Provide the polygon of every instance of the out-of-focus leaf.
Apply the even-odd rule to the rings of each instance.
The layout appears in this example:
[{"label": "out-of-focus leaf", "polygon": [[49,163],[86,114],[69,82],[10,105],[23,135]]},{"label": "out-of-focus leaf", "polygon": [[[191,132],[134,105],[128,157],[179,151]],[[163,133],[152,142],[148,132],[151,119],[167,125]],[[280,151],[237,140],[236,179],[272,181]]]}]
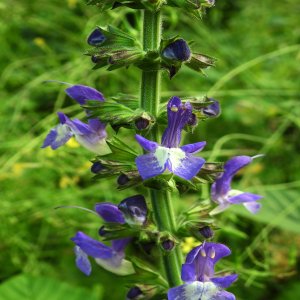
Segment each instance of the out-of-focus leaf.
[{"label": "out-of-focus leaf", "polygon": [[236,205],[231,209],[239,214],[243,215],[252,219],[258,222],[267,223],[268,226],[275,227],[297,233],[300,233],[299,219],[300,215],[300,191],[295,189],[293,190],[267,190],[263,188],[251,190],[256,193],[265,196],[260,202],[262,205],[261,211],[255,215],[251,214],[241,205]]},{"label": "out-of-focus leaf", "polygon": [[0,285],[0,299],[3,300],[66,300],[64,299],[81,300],[83,299],[88,300],[98,300],[103,298],[99,298],[99,295],[96,295],[85,289],[67,284],[55,279],[46,277],[34,277],[27,275],[23,274],[14,277],[6,281]]}]

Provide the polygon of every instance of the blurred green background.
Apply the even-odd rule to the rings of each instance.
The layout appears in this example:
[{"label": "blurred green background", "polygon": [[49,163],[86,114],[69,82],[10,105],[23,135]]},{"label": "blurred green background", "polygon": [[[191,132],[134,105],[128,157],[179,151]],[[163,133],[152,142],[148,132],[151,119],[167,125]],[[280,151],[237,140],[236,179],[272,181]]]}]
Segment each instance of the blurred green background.
[{"label": "blurred green background", "polygon": [[[86,47],[86,38],[96,25],[114,24],[138,36],[140,15],[128,9],[118,9],[101,14],[96,7],[86,6],[83,0],[19,1],[0,1],[0,67],[1,71],[0,90],[1,101],[0,138],[0,191],[1,195],[0,222],[0,300],[123,299],[126,292],[125,280],[94,266],[93,274],[89,279],[75,268],[71,238],[78,229],[95,236],[100,224],[97,218],[81,211],[69,209],[53,210],[57,205],[77,205],[92,208],[95,202],[104,201],[119,202],[133,191],[116,192],[114,180],[93,181],[89,170],[91,154],[72,143],[55,151],[39,149],[47,132],[57,122],[55,112],[61,110],[73,117],[81,111],[63,92],[64,87],[56,84],[44,84],[43,81],[52,79],[95,86],[108,97],[119,92],[138,94],[140,71],[134,68],[109,73],[104,70],[93,71],[89,58],[82,55]],[[206,140],[208,145],[202,153],[208,160],[224,160],[233,155],[265,153],[265,157],[252,164],[235,182],[237,188],[264,194],[263,210],[256,216],[249,215],[243,207],[233,208],[218,218],[218,225],[223,229],[216,234],[218,240],[229,245],[233,253],[221,266],[239,272],[239,279],[231,290],[240,300],[300,299],[299,273],[300,218],[300,131],[300,78],[299,74],[300,52],[300,28],[299,24],[300,4],[298,0],[277,0],[217,1],[216,7],[207,12],[202,21],[198,21],[176,9],[165,9],[164,28],[165,38],[177,34],[188,40],[194,40],[194,49],[218,58],[217,67],[207,71],[207,78],[184,68],[171,82],[164,73],[162,97],[207,95],[220,100],[223,114],[217,119],[201,123],[191,140]],[[181,208],[201,195],[189,194],[186,202],[180,202]],[[124,129],[120,135],[129,133]]]}]

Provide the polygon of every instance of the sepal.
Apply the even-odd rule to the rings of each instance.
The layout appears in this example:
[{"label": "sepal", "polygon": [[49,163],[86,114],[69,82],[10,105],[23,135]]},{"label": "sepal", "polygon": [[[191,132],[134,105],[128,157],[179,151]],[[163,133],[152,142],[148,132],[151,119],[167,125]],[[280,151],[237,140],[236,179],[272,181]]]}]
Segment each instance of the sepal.
[{"label": "sepal", "polygon": [[140,61],[143,59],[145,53],[143,52],[140,44],[138,40],[133,37],[125,32],[115,27],[109,25],[106,27],[97,27],[89,36],[87,40],[88,44],[94,47],[86,51],[85,54],[91,56],[91,60],[95,65],[93,69],[101,68],[107,66],[109,71],[123,67],[127,67]]},{"label": "sepal", "polygon": [[105,1],[95,0],[87,0],[87,4],[90,5],[95,5],[101,9],[102,11],[111,9],[115,9],[123,6],[128,7],[134,9],[145,9],[149,10],[156,11],[163,5],[167,2],[164,0],[156,0],[152,1],[144,0],[109,0]]},{"label": "sepal", "polygon": [[122,190],[140,185],[143,181],[138,171],[136,170],[132,170],[124,172],[123,173],[122,171],[117,180],[119,190]]},{"label": "sepal", "polygon": [[[143,110],[138,108],[134,110],[129,107],[128,106],[114,100],[108,100],[104,102],[94,101],[89,101],[82,107],[86,108],[93,117],[100,117],[102,122],[109,123],[116,132],[122,127],[131,129],[142,130],[150,130],[155,123],[155,118],[151,115]],[[144,128],[139,129],[137,126],[140,126],[141,120],[144,124],[143,125]]]},{"label": "sepal", "polygon": [[128,67],[131,65],[137,64],[143,60],[145,54],[141,50],[137,49],[122,49],[114,50],[106,49],[108,50],[103,50],[96,52],[98,53],[91,54],[91,59],[94,64],[93,70],[95,70],[103,67],[107,67],[107,70],[110,71],[124,67]]},{"label": "sepal", "polygon": [[219,175],[223,172],[224,172],[224,163],[222,162],[206,162],[199,172],[193,179],[193,182],[196,183],[213,183]]},{"label": "sepal", "polygon": [[[93,165],[94,169],[93,173],[95,173],[94,179],[106,178],[109,177],[118,175],[122,172],[124,172],[131,169],[133,166],[130,165],[126,162],[122,162],[110,160],[102,159],[98,159],[94,160]],[[94,167],[96,165],[100,164],[102,168],[98,168]]]},{"label": "sepal", "polygon": [[153,270],[152,266],[149,265],[142,260],[138,258],[135,257],[131,259],[132,263],[136,272],[136,274],[128,276],[127,279],[127,283],[148,285],[155,286],[159,289],[158,290],[157,292],[165,289],[168,288],[168,284],[166,280],[162,277],[160,273]]},{"label": "sepal", "polygon": [[126,224],[112,223],[106,222],[104,227],[100,227],[99,232],[101,236],[102,236],[104,241],[107,241],[120,239],[137,236],[139,235],[139,231],[138,228],[133,228]]},{"label": "sepal", "polygon": [[193,53],[190,59],[186,64],[186,66],[193,70],[194,70],[201,73],[201,74],[205,74],[203,71],[203,70],[213,66],[215,66],[216,59],[212,57],[203,54],[197,53]]},{"label": "sepal", "polygon": [[112,152],[113,153],[106,156],[104,157],[107,159],[116,160],[124,163],[127,162],[129,167],[135,166],[135,162],[134,161],[138,153],[132,149],[129,145],[125,143],[121,140],[115,136],[114,137],[108,140],[107,141],[108,145],[109,145]]},{"label": "sepal", "polygon": [[168,0],[166,5],[173,7],[178,7],[183,9],[187,12],[191,14],[195,17],[199,19],[201,19],[203,14],[204,13],[206,8],[210,8],[214,6],[215,1],[213,0]]},{"label": "sepal", "polygon": [[163,174],[143,181],[144,186],[150,188],[157,190],[167,190],[171,192],[173,192],[177,190],[176,183],[174,179],[171,177],[173,177],[172,174]]},{"label": "sepal", "polygon": [[160,47],[161,67],[167,70],[169,74],[171,80],[181,68],[182,64],[190,60],[191,54],[191,50],[187,42],[183,39],[176,36],[175,37],[161,41]]},{"label": "sepal", "polygon": [[[106,27],[102,27],[98,26],[92,31],[87,40],[91,46],[95,46],[97,47],[92,49],[133,49],[137,47],[140,47],[140,43],[133,37],[125,32],[113,26],[109,25]],[[99,38],[95,38],[95,41],[91,42],[96,34]]]},{"label": "sepal", "polygon": [[137,284],[129,290],[126,297],[126,300],[160,300],[165,299],[164,290],[166,290],[161,287],[153,285]]},{"label": "sepal", "polygon": [[210,238],[210,235],[213,234],[213,229],[217,229],[214,218],[209,215],[211,208],[211,204],[209,200],[204,200],[206,201],[197,202],[193,205],[187,210],[181,213],[179,217],[180,222],[178,225],[178,231],[177,233],[179,237],[187,237],[192,236],[198,240],[203,242],[203,239]]}]

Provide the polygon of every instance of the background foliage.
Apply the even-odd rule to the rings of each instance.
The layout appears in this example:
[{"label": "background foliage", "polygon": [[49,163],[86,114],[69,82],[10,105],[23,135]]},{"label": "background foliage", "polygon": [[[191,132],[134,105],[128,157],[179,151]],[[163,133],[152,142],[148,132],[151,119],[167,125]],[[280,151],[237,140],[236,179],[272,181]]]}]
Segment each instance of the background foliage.
[{"label": "background foliage", "polygon": [[[126,281],[96,267],[91,278],[87,278],[75,268],[70,237],[79,229],[94,235],[101,224],[97,218],[81,211],[68,209],[54,210],[57,205],[79,205],[92,208],[96,201],[120,201],[131,192],[116,192],[114,180],[92,181],[89,169],[92,155],[73,142],[54,152],[48,149],[41,150],[40,146],[46,133],[56,122],[56,111],[61,110],[74,116],[81,112],[79,108],[65,96],[62,86],[42,82],[51,79],[94,86],[110,97],[118,92],[138,94],[139,70],[132,68],[109,73],[104,70],[91,71],[92,63],[82,54],[86,47],[86,37],[95,26],[111,23],[138,35],[139,17],[129,9],[115,10],[102,14],[94,7],[87,7],[83,1],[70,0],[66,1],[18,1],[0,2],[0,67],[1,71],[0,90],[1,99],[0,176],[1,194],[0,225],[0,300],[21,299],[124,299]],[[296,299],[300,297],[300,288],[296,281],[299,268],[300,225],[300,179],[299,140],[300,112],[299,100],[300,92],[299,66],[300,56],[299,2],[295,0],[273,1],[272,0],[219,1],[200,22],[175,9],[165,9],[165,38],[177,33],[187,40],[194,40],[194,49],[218,58],[217,67],[206,72],[209,77],[202,77],[185,68],[171,81],[163,74],[163,97],[208,95],[220,100],[223,111],[220,118],[201,124],[191,139],[207,141],[208,145],[202,153],[209,160],[224,160],[233,155],[265,153],[265,157],[248,167],[235,183],[239,188],[265,195],[262,212],[253,218],[241,207],[233,208],[218,219],[221,229],[217,234],[218,240],[228,244],[232,249],[233,254],[223,267],[236,270],[241,276],[233,289],[239,299]],[[201,196],[188,193],[186,202],[177,204],[179,209]],[[208,190],[204,188],[202,196],[207,196]],[[129,134],[125,129],[120,134]]]}]

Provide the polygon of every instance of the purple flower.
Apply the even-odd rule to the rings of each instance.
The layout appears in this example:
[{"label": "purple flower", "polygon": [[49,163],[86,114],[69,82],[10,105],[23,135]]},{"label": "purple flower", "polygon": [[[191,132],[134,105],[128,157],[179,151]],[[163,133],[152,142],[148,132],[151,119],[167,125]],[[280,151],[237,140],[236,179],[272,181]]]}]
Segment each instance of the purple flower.
[{"label": "purple flower", "polygon": [[140,226],[145,224],[147,219],[147,212],[148,214],[146,203],[144,197],[141,195],[134,195],[136,196],[129,197],[121,201],[118,207],[122,212],[125,218],[127,224],[132,225],[140,225]]},{"label": "purple flower", "polygon": [[[89,119],[88,124],[84,123],[77,119],[71,120],[64,114],[58,111],[58,116],[61,123],[54,128],[53,128],[47,136],[43,144],[42,148],[50,146],[54,150],[63,145],[74,135],[76,139],[82,146],[97,154],[104,155],[112,152],[111,151],[107,144],[105,139],[107,136],[104,123],[103,125],[98,119]],[[105,100],[102,93],[93,88],[82,85],[73,85],[68,88],[65,91],[67,95],[82,105],[86,104],[86,100],[94,100],[102,102]]]},{"label": "purple flower", "polygon": [[231,189],[231,182],[234,175],[242,168],[248,165],[252,160],[258,156],[253,157],[245,156],[236,156],[227,161],[224,166],[224,171],[220,177],[212,184],[211,191],[211,199],[219,205],[209,213],[212,214],[216,214],[224,210],[233,204],[238,204],[242,203],[251,213],[257,213],[262,205],[256,201],[259,200],[263,197],[256,194],[246,193],[236,190]]},{"label": "purple flower", "polygon": [[[82,232],[77,232],[75,236],[71,239],[76,245],[74,249],[76,257],[76,265],[85,275],[90,275],[91,271],[91,265],[88,256],[94,257],[97,263],[105,269],[119,275],[128,275],[134,273],[134,269],[130,261],[125,260],[125,248],[131,240],[131,238],[125,238],[113,240],[110,247],[98,241],[93,239]],[[105,222],[123,224],[127,221],[126,216],[130,213],[131,222],[136,219],[136,224],[141,225],[141,216],[147,216],[147,209],[144,198],[140,195],[135,196],[124,199],[120,204],[127,204],[122,206],[126,214],[119,209],[117,205],[107,202],[95,204],[95,210],[98,214]],[[102,225],[100,229],[100,233],[105,235],[105,230]],[[137,207],[139,208],[137,212]]]},{"label": "purple flower", "polygon": [[71,98],[76,101],[81,105],[85,105],[87,100],[94,100],[102,102],[105,100],[103,94],[95,89],[94,88],[82,85],[73,85],[65,90],[66,94]]},{"label": "purple flower", "polygon": [[192,107],[190,103],[182,103],[179,97],[172,97],[168,103],[167,107],[168,113],[168,125],[162,137],[161,145],[155,142],[148,140],[140,135],[136,135],[136,139],[143,148],[150,153],[136,157],[136,164],[141,177],[145,180],[163,173],[167,169],[174,174],[187,180],[192,179],[199,171],[205,162],[205,159],[192,155],[204,149],[206,142],[200,142],[179,147],[181,139],[181,133],[184,127],[188,122],[192,115]]},{"label": "purple flower", "polygon": [[71,240],[76,244],[74,250],[76,257],[76,264],[79,269],[87,276],[91,274],[91,264],[89,260],[88,256],[94,257],[97,263],[105,269],[116,274],[121,275],[128,275],[134,273],[134,270],[131,263],[124,259],[125,255],[124,250],[127,245],[130,241],[130,238],[114,240],[111,246],[108,246],[98,241],[79,231]]},{"label": "purple flower", "polygon": [[186,284],[169,289],[168,294],[168,300],[224,300],[234,300],[235,296],[228,292],[224,291],[224,289],[229,287],[237,278],[237,274],[232,274],[227,276],[217,277],[214,276],[214,265],[223,257],[230,255],[231,251],[228,247],[222,244],[204,242],[203,244],[193,249],[187,256],[186,261],[182,266],[181,278]]},{"label": "purple flower", "polygon": [[54,150],[65,144],[72,136],[75,136],[76,140],[83,146],[87,149],[99,155],[104,155],[112,152],[111,151],[106,142],[106,138],[107,134],[105,129],[105,125],[101,123],[98,119],[89,119],[88,124],[84,123],[78,119],[71,120],[64,114],[58,111],[58,116],[61,123],[51,130],[44,141],[42,148],[50,146]]}]

